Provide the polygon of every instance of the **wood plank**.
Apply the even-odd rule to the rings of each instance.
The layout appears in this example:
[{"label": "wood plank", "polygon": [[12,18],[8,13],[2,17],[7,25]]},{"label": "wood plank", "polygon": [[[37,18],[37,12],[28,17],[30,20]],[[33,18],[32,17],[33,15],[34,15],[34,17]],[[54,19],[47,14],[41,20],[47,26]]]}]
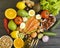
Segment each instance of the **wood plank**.
[{"label": "wood plank", "polygon": [[46,43],[41,42],[43,41],[39,41],[38,46],[60,46],[60,41],[59,43],[60,39],[60,38],[50,38],[50,40]]},{"label": "wood plank", "polygon": [[58,36],[55,36],[60,38],[60,29],[53,29],[55,30],[51,30],[51,31],[56,33],[57,35]]},{"label": "wood plank", "polygon": [[11,0],[3,1],[5,0],[0,0],[0,10],[4,11],[6,8],[10,8],[14,7],[12,8],[16,7],[16,2],[17,4],[18,0]]},{"label": "wood plank", "polygon": [[60,48],[60,46],[39,46],[36,48]]},{"label": "wood plank", "polygon": [[60,13],[56,16],[57,20],[60,20]]}]

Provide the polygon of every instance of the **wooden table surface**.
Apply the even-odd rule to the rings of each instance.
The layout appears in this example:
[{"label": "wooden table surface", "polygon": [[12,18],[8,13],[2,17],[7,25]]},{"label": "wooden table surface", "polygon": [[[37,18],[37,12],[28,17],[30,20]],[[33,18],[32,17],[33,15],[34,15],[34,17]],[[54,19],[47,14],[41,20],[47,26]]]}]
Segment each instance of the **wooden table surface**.
[{"label": "wooden table surface", "polygon": [[[0,38],[2,35],[6,35],[6,32],[3,26],[4,11],[5,11],[5,9],[7,9],[7,8],[13,8],[16,9],[16,7],[15,6],[17,2],[18,2],[19,0],[0,0]],[[46,43],[43,43],[43,42],[39,41],[39,44],[38,45],[37,48],[60,48],[60,25],[55,30],[51,30],[52,32],[56,32],[57,35],[56,37],[50,37],[50,39],[49,42]],[[58,21],[60,19],[60,14],[55,17],[57,18]],[[40,2],[38,0],[36,0],[37,2]],[[34,0],[35,1],[35,0]]]}]

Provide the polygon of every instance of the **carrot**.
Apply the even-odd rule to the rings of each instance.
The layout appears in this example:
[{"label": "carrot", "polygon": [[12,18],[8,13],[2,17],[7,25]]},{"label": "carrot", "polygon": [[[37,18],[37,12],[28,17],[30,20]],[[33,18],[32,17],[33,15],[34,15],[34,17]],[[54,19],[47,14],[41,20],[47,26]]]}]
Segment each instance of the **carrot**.
[{"label": "carrot", "polygon": [[32,21],[34,20],[34,17],[31,17],[26,23],[26,27],[27,29],[30,24],[31,22]]}]

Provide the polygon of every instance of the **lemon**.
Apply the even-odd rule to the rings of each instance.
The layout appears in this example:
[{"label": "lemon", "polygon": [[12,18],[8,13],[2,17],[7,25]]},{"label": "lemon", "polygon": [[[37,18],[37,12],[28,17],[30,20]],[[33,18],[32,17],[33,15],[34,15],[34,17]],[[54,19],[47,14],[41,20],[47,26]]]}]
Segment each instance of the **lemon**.
[{"label": "lemon", "polygon": [[10,19],[14,19],[17,15],[17,12],[14,10],[16,9],[10,8],[5,10],[5,14],[6,18]]},{"label": "lemon", "polygon": [[18,2],[16,6],[18,9],[24,9],[26,7],[25,3],[21,1],[22,2]]},{"label": "lemon", "polygon": [[14,32],[10,32],[12,33],[10,34],[12,38],[18,38],[19,31],[12,31]]},{"label": "lemon", "polygon": [[14,47],[17,48],[22,48],[24,45],[24,41],[20,38],[16,38],[14,41]]}]

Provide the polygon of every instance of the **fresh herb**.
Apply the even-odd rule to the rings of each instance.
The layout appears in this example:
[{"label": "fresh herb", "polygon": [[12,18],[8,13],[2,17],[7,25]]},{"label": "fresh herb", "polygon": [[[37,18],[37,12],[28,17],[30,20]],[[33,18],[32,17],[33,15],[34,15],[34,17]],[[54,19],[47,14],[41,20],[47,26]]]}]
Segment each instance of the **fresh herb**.
[{"label": "fresh herb", "polygon": [[59,13],[60,9],[60,0],[40,0],[41,11],[42,10],[49,10],[51,14],[53,14],[55,16]]}]

